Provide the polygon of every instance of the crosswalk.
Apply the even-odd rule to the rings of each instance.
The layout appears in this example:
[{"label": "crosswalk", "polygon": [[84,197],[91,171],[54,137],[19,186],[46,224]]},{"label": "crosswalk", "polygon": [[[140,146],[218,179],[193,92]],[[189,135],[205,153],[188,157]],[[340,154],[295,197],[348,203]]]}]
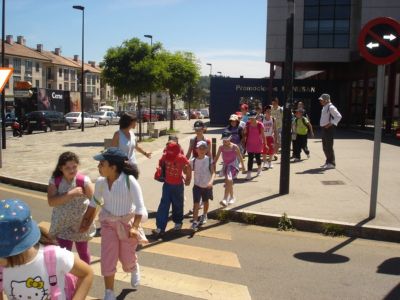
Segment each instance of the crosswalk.
[{"label": "crosswalk", "polygon": [[[189,298],[206,299],[233,299],[244,300],[251,299],[250,293],[247,286],[237,283],[216,279],[212,273],[220,268],[224,272],[231,270],[232,272],[240,271],[241,265],[238,257],[234,252],[219,249],[215,245],[219,242],[223,242],[228,243],[232,241],[232,233],[227,226],[216,226],[209,221],[208,227],[196,233],[193,239],[201,239],[196,243],[187,243],[187,236],[185,236],[168,241],[151,241],[138,252],[139,261],[141,266],[141,287],[157,290],[158,293],[163,292],[173,293],[180,296],[179,299]],[[176,271],[177,268],[168,268],[168,263],[172,264],[177,262],[192,263],[209,268],[210,274],[206,272],[198,274],[195,268],[189,274],[187,270]],[[123,272],[121,265],[117,265],[116,282],[130,284],[130,274]],[[92,268],[96,277],[101,278],[100,259],[98,256],[92,255]],[[152,264],[148,265],[140,258],[145,255],[149,255],[158,260],[164,261],[160,266]],[[155,223],[152,218],[143,224],[146,234],[155,228]],[[100,254],[93,251],[94,248],[99,249],[98,245],[100,242],[101,237],[95,237],[90,241],[91,247],[93,254]],[[124,299],[141,299],[140,290],[133,296],[127,295]],[[184,224],[182,232],[190,232],[190,224]],[[47,222],[41,222],[39,225],[47,228],[51,225]],[[172,228],[172,224],[168,224],[167,231]],[[203,247],[203,239],[206,243],[207,247]],[[92,296],[87,299],[96,299]],[[94,294],[98,295],[98,291]]]}]

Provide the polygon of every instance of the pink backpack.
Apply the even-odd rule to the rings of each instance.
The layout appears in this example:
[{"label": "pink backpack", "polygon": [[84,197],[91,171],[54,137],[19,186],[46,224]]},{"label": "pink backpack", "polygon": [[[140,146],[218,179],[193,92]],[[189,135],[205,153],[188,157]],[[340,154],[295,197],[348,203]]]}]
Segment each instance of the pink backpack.
[{"label": "pink backpack", "polygon": [[[48,275],[50,288],[50,296],[52,300],[57,300],[62,293],[58,285],[58,281],[56,269],[56,265],[57,261],[56,257],[55,246],[53,245],[49,245],[44,248],[44,257],[45,267]],[[64,278],[64,290],[65,296],[67,300],[72,300],[74,294],[77,286],[77,282],[78,278],[71,273],[67,273]],[[3,290],[3,268],[4,267],[0,266],[0,292],[4,291]]]}]

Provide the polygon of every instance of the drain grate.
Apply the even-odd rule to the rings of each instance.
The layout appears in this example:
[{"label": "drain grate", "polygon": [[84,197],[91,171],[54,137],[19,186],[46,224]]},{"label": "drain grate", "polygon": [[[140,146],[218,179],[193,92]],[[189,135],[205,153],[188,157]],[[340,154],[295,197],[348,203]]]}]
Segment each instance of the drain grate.
[{"label": "drain grate", "polygon": [[322,181],[321,180],[322,184],[327,185],[345,185],[345,182],[344,182],[340,180],[332,180],[330,181]]}]

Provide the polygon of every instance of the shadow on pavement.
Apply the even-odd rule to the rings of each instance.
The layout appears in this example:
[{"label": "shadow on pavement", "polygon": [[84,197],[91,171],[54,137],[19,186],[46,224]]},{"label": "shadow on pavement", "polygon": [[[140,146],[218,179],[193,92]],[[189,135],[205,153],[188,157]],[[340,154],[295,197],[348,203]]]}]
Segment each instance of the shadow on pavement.
[{"label": "shadow on pavement", "polygon": [[118,300],[122,300],[126,298],[130,293],[132,293],[136,291],[136,289],[123,289],[120,294],[115,298]]},{"label": "shadow on pavement", "polygon": [[102,147],[104,146],[104,142],[84,142],[80,143],[72,143],[66,144],[63,146],[68,147]]},{"label": "shadow on pavement", "polygon": [[[343,248],[351,243],[358,238],[354,237],[351,237],[338,245],[330,249],[325,252],[302,252],[294,254],[293,256],[298,259],[309,262],[326,264],[343,263],[347,262],[351,259],[349,257],[333,253]],[[369,222],[372,218],[367,218],[355,225],[356,228],[364,225]]]},{"label": "shadow on pavement", "polygon": [[400,275],[400,257],[396,257],[385,260],[384,262],[383,262],[378,266],[377,273],[383,274],[396,275]]},{"label": "shadow on pavement", "polygon": [[277,198],[281,196],[280,194],[275,194],[255,200],[241,205],[239,206],[234,207],[230,210],[235,211],[254,205],[271,200]]},{"label": "shadow on pavement", "polygon": [[396,300],[400,299],[400,284],[399,284],[391,290],[383,299],[386,300]]},{"label": "shadow on pavement", "polygon": [[301,172],[297,172],[294,174],[310,174],[315,175],[313,174],[318,174],[322,175],[327,170],[323,168],[315,168],[311,169],[305,170]]}]

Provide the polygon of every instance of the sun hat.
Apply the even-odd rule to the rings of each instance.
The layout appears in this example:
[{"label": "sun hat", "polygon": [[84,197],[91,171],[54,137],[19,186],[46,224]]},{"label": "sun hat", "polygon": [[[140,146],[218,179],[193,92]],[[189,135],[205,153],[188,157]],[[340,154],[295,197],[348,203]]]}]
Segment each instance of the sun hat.
[{"label": "sun hat", "polygon": [[326,94],[322,94],[318,99],[319,100],[330,101],[330,95],[325,93]]},{"label": "sun hat", "polygon": [[248,117],[251,118],[256,118],[257,116],[257,112],[255,110],[251,110],[253,111],[250,111]]},{"label": "sun hat", "polygon": [[229,120],[230,121],[239,121],[239,117],[235,114],[231,114]]},{"label": "sun hat", "polygon": [[26,203],[18,199],[6,199],[4,200],[0,200],[0,257],[4,258],[20,254],[36,244],[39,240],[41,235],[38,225],[32,218],[30,209]]},{"label": "sun hat", "polygon": [[204,122],[200,121],[196,121],[194,124],[194,129],[203,129],[205,126]]},{"label": "sun hat", "polygon": [[197,148],[203,147],[208,148],[208,145],[206,141],[202,140],[203,141],[198,141],[196,145],[196,149]]},{"label": "sun hat", "polygon": [[126,154],[123,151],[116,147],[110,147],[104,151],[94,156],[93,159],[97,161],[107,160],[108,161],[118,163],[128,160],[128,158]]},{"label": "sun hat", "polygon": [[224,131],[222,134],[221,139],[224,140],[230,140],[232,135],[231,132],[227,131]]}]

